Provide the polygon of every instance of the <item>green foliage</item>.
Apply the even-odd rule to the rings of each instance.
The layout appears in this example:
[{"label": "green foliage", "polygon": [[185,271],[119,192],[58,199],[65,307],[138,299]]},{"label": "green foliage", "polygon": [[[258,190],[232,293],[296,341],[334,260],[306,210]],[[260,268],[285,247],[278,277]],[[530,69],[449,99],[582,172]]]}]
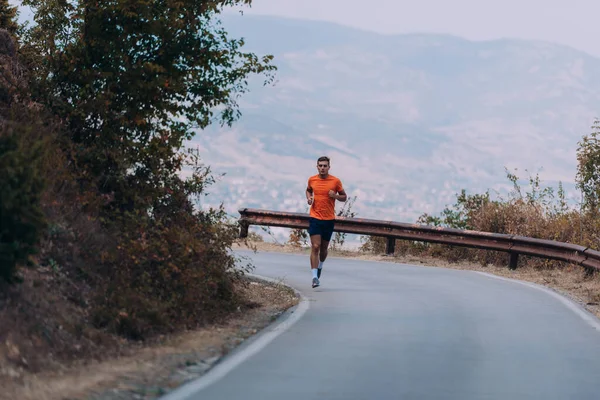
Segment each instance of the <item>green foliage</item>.
[{"label": "green foliage", "polygon": [[[520,186],[518,182],[519,178],[517,175],[510,172],[505,168],[506,176],[513,185],[513,189],[510,194],[511,198],[516,200],[523,201],[531,205],[539,205],[546,209],[554,202],[554,189],[551,187],[542,188],[540,179],[538,173],[534,176],[529,175],[528,181],[530,191],[523,194]],[[559,190],[563,203],[560,207],[564,206],[564,190],[562,190],[562,184],[559,184]]]},{"label": "green foliage", "polygon": [[475,213],[482,207],[490,203],[490,199],[489,192],[481,194],[468,195],[464,188],[460,194],[456,195],[457,201],[451,208],[447,207],[442,211],[440,216],[436,217],[425,213],[417,219],[417,223],[421,224],[446,227],[460,229],[474,229],[469,225],[469,221],[474,213]]},{"label": "green foliage", "polygon": [[26,139],[31,128],[26,123],[21,124],[5,121],[0,127],[0,193],[0,279],[12,282],[16,271],[17,264],[26,262],[29,255],[34,254],[46,222],[41,209],[40,200],[45,184],[40,162],[44,153],[43,142],[29,143]]},{"label": "green foliage", "polygon": [[583,196],[583,209],[597,216],[600,202],[600,120],[596,120],[592,127],[593,130],[591,134],[583,136],[582,140],[578,144],[577,157],[578,165],[576,178],[577,186],[582,192]]},{"label": "green foliage", "polygon": [[8,0],[0,0],[0,29],[4,29],[8,31],[11,35],[16,35],[20,32],[20,28],[17,19],[18,10],[16,6],[11,6]]},{"label": "green foliage", "polygon": [[[27,263],[29,256],[37,251],[38,242],[46,225],[46,220],[41,207],[41,199],[45,185],[45,172],[43,162],[50,147],[47,141],[41,136],[45,129],[39,118],[38,112],[27,103],[28,92],[21,66],[17,59],[15,39],[6,29],[0,29],[0,172],[0,237],[0,279],[10,282],[14,281],[17,265]],[[0,11],[7,12],[6,5],[0,2]],[[0,14],[0,22],[4,15]]]},{"label": "green foliage", "polygon": [[223,6],[250,2],[240,1],[154,1],[142,0],[122,2],[81,0],[72,2],[49,0],[27,0],[23,2],[35,10],[37,26],[29,32],[30,43],[43,56],[36,87],[37,97],[68,123],[70,138],[81,145],[79,160],[97,180],[103,193],[116,194],[112,207],[127,211],[150,205],[142,203],[154,197],[154,190],[166,186],[173,177],[168,172],[181,170],[181,160],[178,152],[184,141],[192,138],[194,128],[203,128],[212,122],[215,110],[220,110],[220,123],[232,123],[239,115],[235,99],[247,90],[247,77],[251,74],[269,73],[274,70],[270,56],[260,58],[253,54],[242,52],[243,40],[229,39],[216,18]]},{"label": "green foliage", "polygon": [[[236,268],[236,259],[227,255],[227,251],[237,236],[236,225],[226,223],[227,216],[222,208],[201,214],[192,214],[184,209],[175,213],[173,207],[170,212],[164,213],[152,220],[132,216],[124,223],[125,231],[119,237],[116,249],[105,261],[108,278],[93,314],[95,324],[99,327],[107,327],[120,334],[135,339],[141,339],[177,326],[192,328],[200,323],[209,322],[234,310],[239,300],[232,286],[242,270]],[[116,264],[119,268],[110,268]]]},{"label": "green foliage", "polygon": [[[28,85],[26,90],[1,73],[1,100],[9,105],[21,96],[47,114],[45,124],[61,121],[59,135],[49,135],[51,154],[39,154],[45,141],[31,140],[28,146],[21,146],[18,135],[4,135],[0,142],[1,160],[15,170],[0,177],[2,204],[2,244],[22,245],[12,259],[22,259],[39,243],[43,253],[40,257],[58,272],[80,277],[89,287],[90,318],[99,326],[132,338],[143,339],[153,334],[213,320],[237,308],[240,302],[235,290],[236,281],[250,266],[241,267],[229,250],[238,233],[223,209],[199,210],[195,204],[214,180],[209,167],[202,165],[199,152],[184,149],[184,142],[211,123],[232,124],[240,115],[236,100],[247,91],[249,75],[265,75],[265,85],[273,79],[272,57],[242,51],[243,40],[229,38],[216,17],[225,6],[251,4],[248,0],[197,1],[189,0],[166,1],[158,0],[104,1],[25,0],[23,4],[32,7],[36,24],[21,36],[23,41],[19,49],[25,68]],[[42,217],[47,216],[53,228],[42,235]],[[0,15],[10,19],[10,9],[3,9],[0,1]],[[52,181],[45,191],[40,187],[45,180]],[[11,222],[10,236],[3,232]]]},{"label": "green foliage", "polygon": [[566,198],[566,193],[565,193],[563,185],[561,181],[559,181],[557,193],[558,199],[557,203],[554,206],[551,212],[554,214],[558,215],[562,215],[566,213],[569,209],[569,207]]}]

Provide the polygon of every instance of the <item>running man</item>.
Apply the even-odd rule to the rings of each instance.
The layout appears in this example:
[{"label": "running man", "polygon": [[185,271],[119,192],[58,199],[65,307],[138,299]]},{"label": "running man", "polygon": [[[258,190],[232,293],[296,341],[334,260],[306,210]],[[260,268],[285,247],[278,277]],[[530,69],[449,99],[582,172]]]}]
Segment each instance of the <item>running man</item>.
[{"label": "running man", "polygon": [[347,199],[347,195],[344,190],[340,179],[334,176],[329,174],[330,164],[330,159],[324,155],[317,160],[317,166],[318,174],[310,177],[308,181],[306,192],[307,201],[310,206],[310,216],[308,232],[310,236],[311,244],[311,251],[310,260],[312,276],[312,288],[320,286],[320,279],[323,264],[327,257],[328,252],[328,248],[334,228],[335,216],[335,199],[344,203]]}]

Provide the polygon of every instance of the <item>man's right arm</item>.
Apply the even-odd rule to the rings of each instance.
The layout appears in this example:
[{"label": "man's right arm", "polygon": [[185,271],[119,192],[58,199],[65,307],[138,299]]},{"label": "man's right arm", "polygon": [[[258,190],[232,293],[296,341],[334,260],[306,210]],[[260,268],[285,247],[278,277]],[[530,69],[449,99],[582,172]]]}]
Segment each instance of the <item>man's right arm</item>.
[{"label": "man's right arm", "polygon": [[306,189],[306,193],[307,203],[311,206],[314,199],[313,190],[310,185],[311,184],[308,184]]}]

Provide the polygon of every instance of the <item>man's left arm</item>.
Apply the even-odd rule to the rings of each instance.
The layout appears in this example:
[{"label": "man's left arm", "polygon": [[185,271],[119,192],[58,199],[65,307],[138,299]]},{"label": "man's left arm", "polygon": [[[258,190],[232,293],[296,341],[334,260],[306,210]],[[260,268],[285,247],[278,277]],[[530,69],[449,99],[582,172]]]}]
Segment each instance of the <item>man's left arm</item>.
[{"label": "man's left arm", "polygon": [[338,181],[337,186],[336,184],[335,190],[330,190],[329,192],[329,196],[339,201],[344,202],[347,200],[347,195],[341,183],[341,182]]},{"label": "man's left arm", "polygon": [[345,202],[347,199],[347,195],[342,184],[341,180],[338,179],[337,186],[336,191],[337,189],[337,193],[336,198],[338,201]]},{"label": "man's left arm", "polygon": [[335,198],[339,201],[344,202],[347,200],[347,195],[344,189],[342,189],[337,193]]}]

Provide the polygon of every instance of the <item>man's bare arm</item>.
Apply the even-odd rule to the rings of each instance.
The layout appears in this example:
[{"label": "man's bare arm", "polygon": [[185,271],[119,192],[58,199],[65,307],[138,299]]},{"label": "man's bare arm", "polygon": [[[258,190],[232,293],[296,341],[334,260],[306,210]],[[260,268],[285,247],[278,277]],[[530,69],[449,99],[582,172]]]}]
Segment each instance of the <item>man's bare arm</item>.
[{"label": "man's bare arm", "polygon": [[313,192],[312,188],[309,185],[306,189],[306,196],[308,204],[311,205],[314,199]]},{"label": "man's bare arm", "polygon": [[331,190],[329,191],[329,195],[330,197],[342,202],[345,202],[347,199],[347,195],[345,191],[343,189],[337,193],[333,190]]}]

